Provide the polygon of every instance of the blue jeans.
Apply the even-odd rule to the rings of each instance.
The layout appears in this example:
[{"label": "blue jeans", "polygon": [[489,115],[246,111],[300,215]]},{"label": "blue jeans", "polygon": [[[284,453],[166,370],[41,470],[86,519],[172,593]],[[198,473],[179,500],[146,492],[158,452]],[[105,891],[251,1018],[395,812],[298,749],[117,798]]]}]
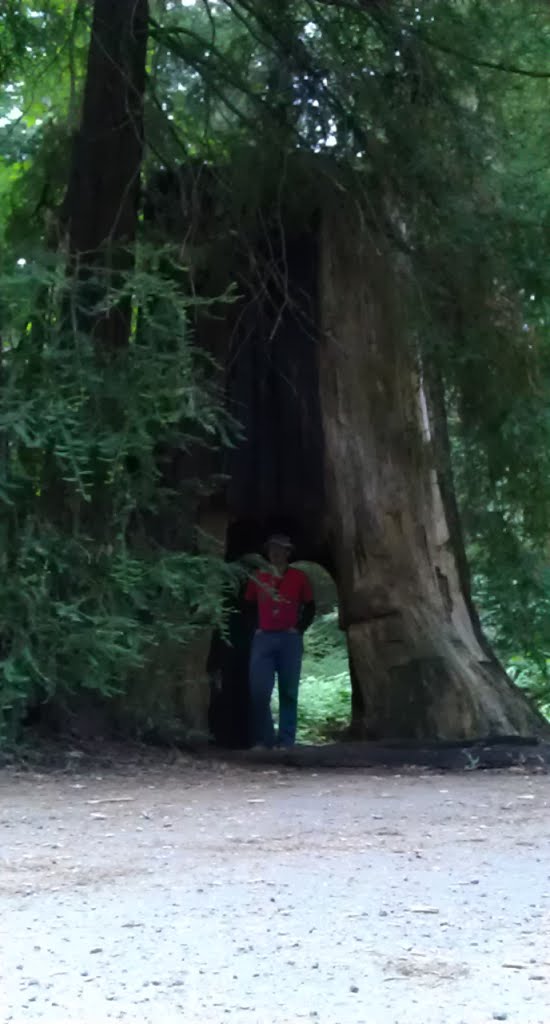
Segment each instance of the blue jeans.
[{"label": "blue jeans", "polygon": [[298,697],[303,648],[303,637],[297,632],[264,632],[260,631],[255,634],[252,647],[250,667],[251,708],[252,718],[252,735],[253,743],[273,747],[275,743],[275,734],[271,708],[271,699],[277,674],[279,695],[279,743],[284,746],[292,746],[295,741],[297,725]]}]

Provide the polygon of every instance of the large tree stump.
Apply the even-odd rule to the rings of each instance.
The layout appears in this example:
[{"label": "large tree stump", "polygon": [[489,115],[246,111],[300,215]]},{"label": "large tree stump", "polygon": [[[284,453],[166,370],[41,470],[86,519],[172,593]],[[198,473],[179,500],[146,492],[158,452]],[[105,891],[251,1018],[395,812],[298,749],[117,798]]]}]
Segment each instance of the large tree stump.
[{"label": "large tree stump", "polygon": [[[269,529],[285,529],[297,539],[297,558],[318,562],[331,573],[338,587],[341,622],[347,633],[352,681],[354,735],[377,738],[455,740],[480,736],[545,734],[549,727],[522,692],[511,683],[483,637],[469,595],[466,560],[453,503],[452,482],[439,473],[445,448],[445,417],[435,416],[432,367],[422,367],[399,303],[405,277],[383,236],[372,234],[363,211],[344,189],[331,186],[339,171],[320,162],[317,192],[310,165],[300,167],[299,158],[284,168],[287,185],[266,196],[264,207],[245,216],[231,208],[231,170],[223,185],[204,175],[206,193],[189,197],[188,178],[162,182],[162,204],[171,196],[170,210],[190,210],[190,224],[172,227],[185,238],[196,294],[209,295],[235,284],[238,300],[211,319],[209,310],[199,315],[196,338],[223,362],[229,407],[244,427],[241,442],[228,452],[221,468],[228,485],[215,497],[227,514],[227,557],[236,558],[259,549]],[[212,188],[219,188],[219,205],[227,201],[227,223],[207,227]],[[306,196],[304,173],[309,183],[308,201],[300,205],[296,196]],[[178,186],[188,197],[178,202]]]}]

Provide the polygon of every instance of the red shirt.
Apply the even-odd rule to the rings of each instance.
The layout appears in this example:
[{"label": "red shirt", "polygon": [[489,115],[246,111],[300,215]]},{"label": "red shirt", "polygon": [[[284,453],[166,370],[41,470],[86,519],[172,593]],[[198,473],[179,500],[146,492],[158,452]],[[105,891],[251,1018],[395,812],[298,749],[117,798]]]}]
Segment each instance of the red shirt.
[{"label": "red shirt", "polygon": [[259,571],[248,584],[245,597],[249,601],[258,601],[259,629],[267,631],[285,631],[296,628],[298,624],[301,606],[314,600],[309,578],[300,570],[289,567],[281,577],[270,571]]}]

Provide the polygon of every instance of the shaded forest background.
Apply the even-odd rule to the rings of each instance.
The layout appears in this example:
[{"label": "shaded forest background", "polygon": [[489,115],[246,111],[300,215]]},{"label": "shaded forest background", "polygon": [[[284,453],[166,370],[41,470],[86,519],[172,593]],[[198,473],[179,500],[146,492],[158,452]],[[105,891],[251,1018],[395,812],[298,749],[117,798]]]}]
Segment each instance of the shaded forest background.
[{"label": "shaded forest background", "polygon": [[[15,737],[30,709],[71,705],[95,694],[109,699],[113,717],[140,734],[183,721],[197,661],[182,671],[183,657],[215,624],[224,627],[224,611],[247,569],[224,560],[224,541],[199,513],[222,485],[216,456],[237,446],[244,427],[225,401],[215,356],[198,343],[200,318],[229,316],[239,295],[226,285],[223,244],[212,250],[228,208],[240,224],[256,218],[266,195],[283,194],[301,216],[311,203],[311,173],[321,190],[335,183],[369,209],[407,275],[407,327],[444,399],[452,477],[472,575],[473,596],[486,634],[511,676],[547,711],[550,701],[550,343],[548,330],[550,193],[549,81],[550,21],[546,3],[511,1],[505,5],[357,0],[201,0],[129,4],[122,0],[111,23],[104,0],[7,1],[0,16],[0,503],[0,705],[4,737]],[[347,659],[335,615],[326,609],[309,642],[305,679],[331,680],[328,690],[319,685],[306,735],[321,736],[325,717],[340,726]],[[88,61],[92,21],[104,9],[103,82],[116,53],[125,82],[94,96],[89,85],[94,66]],[[122,205],[113,168],[112,133],[117,134],[119,167],[134,159],[136,171]],[[193,221],[196,195],[210,197],[202,226],[204,251],[180,227]],[[79,128],[103,104],[93,151]],[[102,183],[108,232],[94,218],[98,182]],[[184,182],[175,200],[158,202],[173,181]],[[210,187],[212,176],[222,182],[223,210]],[[196,289],[197,267],[208,284]]]}]

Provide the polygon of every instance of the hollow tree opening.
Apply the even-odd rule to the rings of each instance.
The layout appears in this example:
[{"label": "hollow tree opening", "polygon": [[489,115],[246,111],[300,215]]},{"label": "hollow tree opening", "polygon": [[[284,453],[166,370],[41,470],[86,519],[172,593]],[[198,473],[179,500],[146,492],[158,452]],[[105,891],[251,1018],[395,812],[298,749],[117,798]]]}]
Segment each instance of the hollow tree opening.
[{"label": "hollow tree opening", "polygon": [[199,292],[209,295],[235,283],[239,300],[217,310],[218,320],[202,311],[196,326],[198,343],[209,349],[223,365],[228,405],[243,427],[243,440],[225,455],[226,488],[217,500],[223,502],[227,524],[227,550],[231,558],[243,553],[243,541],[235,539],[246,522],[256,539],[273,520],[293,522],[300,558],[324,564],[337,583],[341,622],[347,634],[353,690],[354,734],[407,739],[467,739],[477,736],[544,733],[547,726],[522,693],[513,686],[482,637],[470,604],[460,531],[449,528],[450,491],[438,475],[442,422],[435,431],[431,394],[402,309],[403,272],[377,221],[338,182],[315,187],[310,177],[310,199],[302,215],[296,193],[303,184],[303,177],[288,170],[286,182],[249,216],[231,207],[229,186],[215,185],[222,208],[213,233],[191,212],[196,231],[187,230],[189,260]]},{"label": "hollow tree opening", "polygon": [[299,694],[298,741],[305,743],[326,743],[347,738],[352,714],[352,692],[346,635],[341,626],[338,605],[338,591],[333,577],[319,564],[306,561],[296,561],[295,566],[306,573],[312,586],[316,607],[316,616],[312,625],[305,635],[301,682]]},{"label": "hollow tree opening", "polygon": [[[227,531],[227,558],[231,561],[242,560],[252,573],[265,554],[265,541],[274,532],[284,532],[297,540],[292,564],[307,574],[313,589],[317,613],[316,620],[305,638],[303,667],[299,701],[298,735],[304,742],[325,741],[341,733],[348,726],[352,704],[351,684],[347,653],[346,637],[341,628],[338,612],[338,592],[334,579],[325,566],[303,558],[303,552],[312,549],[300,536],[300,524],[288,517],[274,517],[266,521],[241,520],[231,523]],[[249,666],[256,616],[243,599],[247,580],[245,576],[229,610],[225,636],[217,629],[212,637],[207,662],[208,673],[211,679],[209,722],[210,732],[219,745],[231,748],[244,748],[250,745],[249,725],[250,721]],[[277,702],[277,687],[274,696]]]}]

